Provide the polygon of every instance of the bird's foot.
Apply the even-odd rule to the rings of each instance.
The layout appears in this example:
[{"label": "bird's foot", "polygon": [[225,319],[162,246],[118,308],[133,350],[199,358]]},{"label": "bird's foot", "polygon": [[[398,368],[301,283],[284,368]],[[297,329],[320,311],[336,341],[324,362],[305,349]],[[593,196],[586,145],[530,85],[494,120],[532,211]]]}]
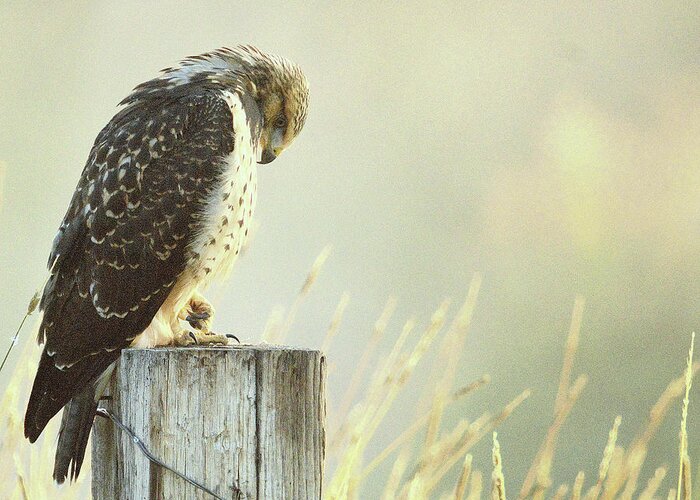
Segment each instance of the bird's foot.
[{"label": "bird's foot", "polygon": [[240,342],[236,336],[231,334],[222,335],[213,333],[211,329],[214,313],[214,307],[200,293],[195,292],[190,300],[184,308],[179,313],[178,318],[187,322],[196,331],[192,332],[180,327],[180,331],[174,336],[174,345],[179,346],[225,345],[235,345]]},{"label": "bird's foot", "polygon": [[174,343],[177,346],[181,347],[202,346],[221,345],[225,346],[230,345],[235,345],[239,342],[238,338],[231,334],[222,335],[209,332],[205,333],[200,331],[191,332],[185,330],[182,334],[175,338]]},{"label": "bird's foot", "polygon": [[214,308],[200,293],[195,293],[186,306],[183,308],[178,317],[188,322],[192,328],[204,334],[208,334],[211,330],[214,314]]}]

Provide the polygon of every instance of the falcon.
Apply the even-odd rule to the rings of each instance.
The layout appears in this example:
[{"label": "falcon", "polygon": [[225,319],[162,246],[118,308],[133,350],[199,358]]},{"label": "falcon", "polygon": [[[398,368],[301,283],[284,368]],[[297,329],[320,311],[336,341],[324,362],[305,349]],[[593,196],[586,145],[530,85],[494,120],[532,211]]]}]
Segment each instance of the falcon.
[{"label": "falcon", "polygon": [[39,304],[43,312],[38,341],[44,345],[25,416],[25,436],[34,443],[52,417],[64,408],[57,447],[53,477],[59,483],[78,477],[97,405],[121,350],[127,347],[228,343],[228,337],[211,333],[214,309],[201,293],[215,277],[227,276],[247,237],[257,197],[257,164],[269,164],[290,145],[305,124],[309,91],[307,81],[299,67],[285,59],[246,45],[231,49],[225,48],[185,59],[177,66],[163,70],[159,76],[136,87],[120,104],[121,109],[97,136],[67,211],[56,236],[48,262],[50,274]]}]

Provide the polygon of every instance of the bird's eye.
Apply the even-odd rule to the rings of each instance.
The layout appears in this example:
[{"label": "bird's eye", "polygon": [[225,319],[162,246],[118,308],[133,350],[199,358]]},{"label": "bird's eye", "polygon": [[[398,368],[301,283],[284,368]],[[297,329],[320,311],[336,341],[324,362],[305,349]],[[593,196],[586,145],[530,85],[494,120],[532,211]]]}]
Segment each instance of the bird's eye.
[{"label": "bird's eye", "polygon": [[281,115],[276,118],[276,119],[274,123],[275,128],[285,128],[287,124],[287,121],[285,115]]}]

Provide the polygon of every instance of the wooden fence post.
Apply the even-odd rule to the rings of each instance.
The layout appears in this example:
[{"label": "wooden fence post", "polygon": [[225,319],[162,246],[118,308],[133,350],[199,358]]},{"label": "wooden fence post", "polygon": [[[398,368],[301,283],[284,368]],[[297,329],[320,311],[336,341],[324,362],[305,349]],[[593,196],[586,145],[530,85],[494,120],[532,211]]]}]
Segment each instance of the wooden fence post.
[{"label": "wooden fence post", "polygon": [[[266,346],[242,346],[238,347],[130,349],[124,350],[108,390],[112,399],[101,404],[142,440],[153,455],[176,470],[201,483],[223,498],[237,498],[236,488],[240,489],[240,499],[317,499],[321,497],[325,439],[325,360],[319,351]],[[107,419],[97,417],[94,425],[92,456],[92,491],[94,499],[208,499],[212,498],[164,468],[149,462],[128,435]]]}]

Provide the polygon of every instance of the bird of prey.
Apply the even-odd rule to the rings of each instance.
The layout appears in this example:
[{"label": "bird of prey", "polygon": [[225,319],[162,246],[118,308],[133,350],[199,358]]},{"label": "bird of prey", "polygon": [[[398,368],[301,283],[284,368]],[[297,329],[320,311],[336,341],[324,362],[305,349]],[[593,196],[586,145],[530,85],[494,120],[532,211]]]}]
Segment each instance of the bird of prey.
[{"label": "bird of prey", "polygon": [[[298,65],[247,45],[231,49],[225,48],[185,59],[177,66],[163,70],[160,76],[142,84],[120,103],[121,109],[97,136],[67,211],[56,236],[49,259],[50,276],[41,299],[42,320],[38,340],[44,346],[25,416],[25,436],[34,443],[51,418],[65,406],[57,448],[53,477],[58,483],[78,477],[97,405],[113,367],[123,348],[227,342],[226,337],[210,332],[214,309],[200,293],[214,277],[227,275],[248,234],[257,194],[257,163],[269,164],[294,140],[303,127],[307,115],[308,83]],[[195,333],[183,327],[180,321],[189,323]]]}]

